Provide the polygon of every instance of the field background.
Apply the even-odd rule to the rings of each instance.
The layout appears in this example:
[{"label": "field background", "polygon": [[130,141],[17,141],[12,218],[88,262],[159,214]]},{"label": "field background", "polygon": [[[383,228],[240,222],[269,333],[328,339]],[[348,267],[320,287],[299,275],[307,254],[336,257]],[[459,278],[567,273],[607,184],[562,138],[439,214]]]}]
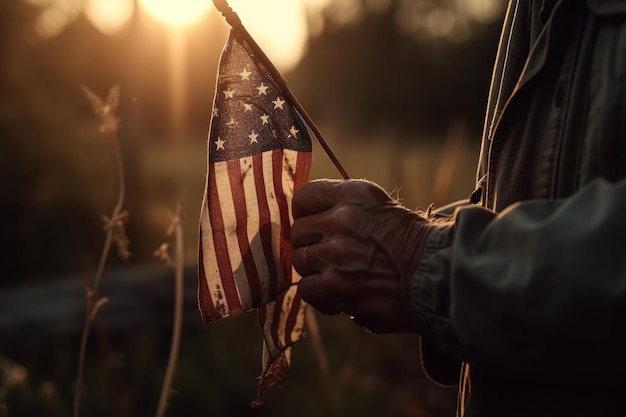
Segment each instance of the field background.
[{"label": "field background", "polygon": [[[271,389],[262,408],[250,409],[247,404],[255,398],[261,358],[261,336],[253,313],[205,326],[196,307],[196,272],[198,219],[206,172],[206,139],[218,58],[228,30],[216,13],[189,29],[176,56],[167,31],[135,14],[125,29],[113,36],[100,33],[80,13],[53,37],[37,32],[37,20],[47,5],[63,1],[12,0],[0,3],[0,176],[4,247],[0,251],[0,416],[70,416],[78,348],[85,307],[83,286],[93,278],[104,239],[101,216],[111,213],[118,187],[110,141],[98,133],[98,121],[82,91],[82,84],[104,97],[113,84],[121,84],[120,137],[126,173],[128,224],[131,258],[125,262],[110,256],[100,293],[109,298],[89,338],[81,415],[135,417],[154,415],[170,346],[173,304],[173,272],[153,257],[154,250],[168,238],[165,233],[178,201],[183,205],[185,239],[185,310],[181,349],[168,416],[453,416],[456,390],[439,387],[427,381],[420,368],[417,335],[370,335],[343,316],[317,316],[330,368],[334,407],[327,402],[310,340],[297,344],[287,384]],[[348,1],[360,12],[348,21],[335,21],[326,13],[324,30],[312,37],[302,61],[284,74],[352,178],[366,178],[382,185],[410,209],[467,198],[474,187],[476,162],[488,84],[503,9],[486,20],[470,19],[458,1],[416,1],[428,10],[454,13],[465,28],[464,36],[426,33],[417,22],[412,30],[399,29],[398,18],[406,1]],[[315,144],[311,178],[338,178],[338,174],[319,146]],[[182,75],[176,85],[172,87],[172,74]]]}]

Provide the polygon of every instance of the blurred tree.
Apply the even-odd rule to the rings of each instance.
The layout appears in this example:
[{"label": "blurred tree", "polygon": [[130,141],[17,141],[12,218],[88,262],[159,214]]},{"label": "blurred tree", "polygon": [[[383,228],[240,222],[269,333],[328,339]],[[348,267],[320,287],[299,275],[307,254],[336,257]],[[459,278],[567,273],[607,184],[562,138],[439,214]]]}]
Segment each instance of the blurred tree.
[{"label": "blurred tree", "polygon": [[[1,1],[0,26],[0,131],[0,181],[3,193],[0,214],[5,221],[3,236],[6,243],[0,254],[0,285],[26,284],[30,281],[42,279],[44,275],[81,270],[87,272],[93,270],[103,238],[101,214],[108,212],[115,200],[116,174],[109,143],[97,131],[98,122],[80,88],[83,84],[100,94],[106,93],[111,85],[118,82],[122,85],[121,118],[121,141],[127,159],[129,224],[133,261],[151,261],[153,251],[160,243],[169,220],[167,210],[161,210],[163,227],[153,214],[156,203],[172,207],[178,192],[174,169],[187,176],[188,170],[165,163],[155,166],[156,172],[145,172],[144,166],[158,148],[190,135],[195,138],[194,143],[204,147],[216,65],[222,42],[205,42],[216,32],[215,24],[190,28],[193,40],[186,44],[184,85],[189,92],[185,132],[173,133],[168,87],[170,74],[168,40],[169,33],[161,27],[150,26],[135,16],[127,27],[113,36],[104,35],[95,29],[84,16],[79,15],[54,36],[43,37],[35,30],[40,9],[26,1]],[[200,162],[192,175],[202,181],[203,166]],[[173,157],[171,150],[162,152]],[[201,199],[201,188],[195,198]]]},{"label": "blurred tree", "polygon": [[[66,106],[66,96],[73,96],[65,79],[58,74],[43,50],[46,44],[35,34],[31,23],[34,16],[33,9],[22,2],[3,2],[2,36],[0,40],[3,65],[0,70],[0,136],[3,140],[0,155],[0,178],[3,195],[0,214],[4,220],[4,234],[5,244],[0,254],[0,271],[4,285],[16,283],[23,276],[38,274],[48,270],[57,272],[81,264],[83,252],[73,250],[81,241],[85,252],[91,250],[93,239],[86,241],[97,229],[97,222],[89,218],[89,210],[83,202],[83,197],[77,191],[85,177],[77,176],[77,162],[71,158],[72,137],[68,136],[67,123],[73,123],[76,110]],[[74,129],[81,130],[80,124]]]},{"label": "blurred tree", "polygon": [[[311,113],[317,118],[331,124],[341,131],[357,135],[374,130],[396,133],[408,139],[426,136],[442,136],[453,120],[466,120],[473,136],[478,137],[481,128],[491,70],[494,61],[500,24],[499,15],[484,16],[485,20],[471,20],[456,0],[439,1],[369,0],[339,0],[327,8],[323,24],[324,31],[312,40],[308,52],[292,75],[292,83]],[[429,29],[427,15],[446,14],[458,27],[449,22],[447,31],[438,31],[436,26]],[[421,19],[410,19],[419,15],[419,10],[425,12]]]}]

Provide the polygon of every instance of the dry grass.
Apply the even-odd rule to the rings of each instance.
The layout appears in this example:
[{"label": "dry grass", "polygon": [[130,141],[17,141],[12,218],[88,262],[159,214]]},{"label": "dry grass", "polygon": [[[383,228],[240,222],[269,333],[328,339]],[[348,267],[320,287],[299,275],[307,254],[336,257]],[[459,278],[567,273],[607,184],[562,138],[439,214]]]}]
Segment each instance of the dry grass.
[{"label": "dry grass", "polygon": [[[119,188],[117,201],[110,216],[104,216],[106,236],[96,274],[92,283],[85,286],[86,310],[85,319],[80,343],[74,399],[73,416],[79,417],[83,389],[82,385],[88,338],[93,325],[101,308],[108,302],[108,298],[99,296],[99,291],[111,247],[116,244],[119,258],[126,260],[130,258],[129,241],[124,226],[128,218],[128,212],[123,208],[126,190],[124,163],[118,135],[119,121],[117,110],[120,98],[120,86],[115,84],[104,101],[85,86],[83,89],[93,108],[95,114],[100,120],[99,132],[109,139],[114,151]],[[163,244],[154,253],[168,265],[175,268],[175,289],[174,293],[175,303],[170,353],[156,413],[157,417],[165,416],[172,389],[173,379],[176,371],[179,353],[182,328],[184,284],[184,232],[182,222],[182,207],[179,203],[166,233],[167,237],[174,235],[175,245],[175,255],[174,260],[169,256],[167,244]]]}]

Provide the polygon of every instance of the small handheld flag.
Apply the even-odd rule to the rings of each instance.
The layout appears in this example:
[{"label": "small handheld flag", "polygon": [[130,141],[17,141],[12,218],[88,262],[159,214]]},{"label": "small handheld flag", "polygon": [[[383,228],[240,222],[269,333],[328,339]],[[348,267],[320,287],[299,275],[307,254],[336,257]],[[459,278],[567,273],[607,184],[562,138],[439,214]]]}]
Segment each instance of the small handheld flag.
[{"label": "small handheld flag", "polygon": [[250,310],[274,300],[298,280],[291,266],[291,249],[289,238],[291,219],[291,199],[295,188],[308,180],[311,161],[311,140],[304,125],[277,85],[250,53],[245,40],[241,40],[237,31],[233,28],[221,58],[208,143],[208,174],[203,208],[201,216],[201,273],[205,279],[200,282],[200,307],[204,320],[209,322]]},{"label": "small handheld flag", "polygon": [[262,372],[257,399],[252,406],[262,405],[262,395],[272,384],[284,382],[289,367],[292,345],[303,338],[306,305],[300,298],[296,285],[300,277],[292,267],[292,251],[289,239],[292,221],[291,202],[294,191],[309,179],[312,143],[303,117],[343,176],[347,175],[322,138],[319,132],[286,85],[285,81],[241,24],[240,20],[224,0],[213,0],[232,28],[220,59],[216,88],[208,139],[208,172],[200,220],[198,302],[204,322],[211,322],[256,309],[258,320],[264,336]]}]

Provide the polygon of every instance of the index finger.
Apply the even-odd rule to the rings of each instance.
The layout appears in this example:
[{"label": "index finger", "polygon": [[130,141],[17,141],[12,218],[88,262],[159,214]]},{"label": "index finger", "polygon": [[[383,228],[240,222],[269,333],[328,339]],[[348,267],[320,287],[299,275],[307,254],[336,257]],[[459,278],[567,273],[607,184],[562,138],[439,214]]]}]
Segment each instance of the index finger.
[{"label": "index finger", "polygon": [[337,186],[342,180],[321,179],[312,181],[301,186],[295,191],[292,202],[292,213],[295,220],[301,217],[326,211],[334,206],[336,202],[336,192]]},{"label": "index finger", "polygon": [[326,211],[341,202],[346,203],[358,203],[367,202],[376,204],[386,202],[391,200],[387,192],[377,184],[368,180],[363,179],[335,180],[324,179],[310,182],[300,187],[295,193],[293,200],[293,207],[292,211],[294,219]]}]

